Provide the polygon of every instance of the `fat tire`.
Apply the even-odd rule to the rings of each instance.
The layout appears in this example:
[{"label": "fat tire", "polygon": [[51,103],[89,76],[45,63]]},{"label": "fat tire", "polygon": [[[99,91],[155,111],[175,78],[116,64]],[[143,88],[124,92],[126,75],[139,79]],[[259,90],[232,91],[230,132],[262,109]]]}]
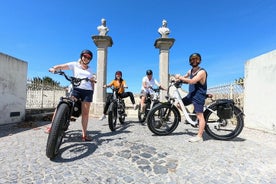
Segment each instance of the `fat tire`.
[{"label": "fat tire", "polygon": [[[232,119],[234,118],[236,125],[234,125],[234,130],[232,131],[227,130],[231,133],[225,134],[219,134],[213,131],[211,127],[211,122],[209,125],[208,121],[212,113],[210,110],[206,109],[205,113],[204,111],[204,116],[206,123],[205,130],[208,135],[215,139],[220,140],[229,140],[233,139],[239,135],[242,131],[244,126],[243,113],[238,107],[234,106],[233,107],[233,115]],[[214,111],[217,111],[218,107],[218,105],[214,104],[208,107]]]},{"label": "fat tire", "polygon": [[[147,125],[150,131],[155,134],[161,136],[169,135],[170,134],[178,127],[180,120],[179,112],[175,106],[171,104],[160,104],[162,103],[158,104],[150,110],[146,121],[147,121]],[[168,115],[167,117],[165,119],[164,115],[167,115]],[[165,113],[165,112],[167,113],[162,115],[160,114]],[[169,116],[168,114],[168,111],[170,111],[169,114]]]},{"label": "fat tire", "polygon": [[64,137],[66,125],[68,124],[68,118],[70,115],[70,109],[68,105],[64,103],[61,103],[56,112],[55,117],[53,121],[51,126],[51,130],[48,136],[46,147],[46,156],[51,159],[55,158],[58,155],[59,149],[61,145],[63,137]]},{"label": "fat tire", "polygon": [[111,131],[115,131],[116,130],[117,118],[117,108],[116,103],[113,102],[109,105],[111,105],[111,108],[109,112],[108,113],[108,121],[109,127]]}]

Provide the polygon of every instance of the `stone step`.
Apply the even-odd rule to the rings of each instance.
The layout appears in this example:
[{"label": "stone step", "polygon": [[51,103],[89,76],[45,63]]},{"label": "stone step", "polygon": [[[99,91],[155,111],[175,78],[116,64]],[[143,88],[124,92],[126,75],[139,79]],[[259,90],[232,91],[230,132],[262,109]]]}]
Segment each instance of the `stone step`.
[{"label": "stone step", "polygon": [[130,108],[131,109],[126,109],[126,111],[127,117],[136,118],[138,118],[138,110],[134,110],[132,107],[132,109]]}]

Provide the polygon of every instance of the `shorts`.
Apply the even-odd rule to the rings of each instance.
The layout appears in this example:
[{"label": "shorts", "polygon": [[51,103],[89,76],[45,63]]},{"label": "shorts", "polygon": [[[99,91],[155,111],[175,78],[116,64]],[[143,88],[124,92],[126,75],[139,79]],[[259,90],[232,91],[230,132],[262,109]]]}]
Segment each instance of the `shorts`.
[{"label": "shorts", "polygon": [[140,94],[140,98],[144,96],[145,97],[146,97],[150,94],[146,91],[144,90],[141,90]]},{"label": "shorts", "polygon": [[183,102],[185,106],[192,104],[193,104],[194,108],[194,112],[199,113],[203,113],[204,108],[204,104],[200,104],[196,102],[190,98],[185,97],[182,99],[182,103]]},{"label": "shorts", "polygon": [[74,88],[76,89],[73,89],[72,94],[72,96],[76,97],[77,99],[81,99],[82,102],[92,102],[93,96],[93,90],[87,90],[78,88]]}]

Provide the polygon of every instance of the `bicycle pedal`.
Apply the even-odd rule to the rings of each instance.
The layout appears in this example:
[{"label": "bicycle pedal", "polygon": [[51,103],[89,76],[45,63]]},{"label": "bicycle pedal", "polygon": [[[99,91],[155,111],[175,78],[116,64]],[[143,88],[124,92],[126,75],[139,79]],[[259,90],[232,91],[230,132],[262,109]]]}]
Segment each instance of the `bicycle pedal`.
[{"label": "bicycle pedal", "polygon": [[193,125],[193,124],[190,125],[194,128],[198,128],[198,124]]}]

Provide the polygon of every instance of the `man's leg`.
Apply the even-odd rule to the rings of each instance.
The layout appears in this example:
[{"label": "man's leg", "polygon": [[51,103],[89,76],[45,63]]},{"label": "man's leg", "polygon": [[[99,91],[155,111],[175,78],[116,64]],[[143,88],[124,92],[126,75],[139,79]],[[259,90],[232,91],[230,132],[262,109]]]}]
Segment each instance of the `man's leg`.
[{"label": "man's leg", "polygon": [[206,125],[205,119],[203,113],[197,113],[197,117],[199,121],[199,130],[197,135],[198,137],[202,137],[203,135],[203,134],[205,127],[205,123]]},{"label": "man's leg", "polygon": [[193,102],[194,107],[194,111],[196,112],[199,123],[199,128],[197,136],[190,139],[189,142],[202,142],[203,140],[203,133],[205,128],[205,124],[206,124],[203,112],[203,108],[204,104],[201,104],[203,105]]},{"label": "man's leg", "polygon": [[145,112],[146,105],[145,102],[146,97],[147,96],[143,95],[141,97],[140,107],[141,105],[140,112],[143,113]]}]

